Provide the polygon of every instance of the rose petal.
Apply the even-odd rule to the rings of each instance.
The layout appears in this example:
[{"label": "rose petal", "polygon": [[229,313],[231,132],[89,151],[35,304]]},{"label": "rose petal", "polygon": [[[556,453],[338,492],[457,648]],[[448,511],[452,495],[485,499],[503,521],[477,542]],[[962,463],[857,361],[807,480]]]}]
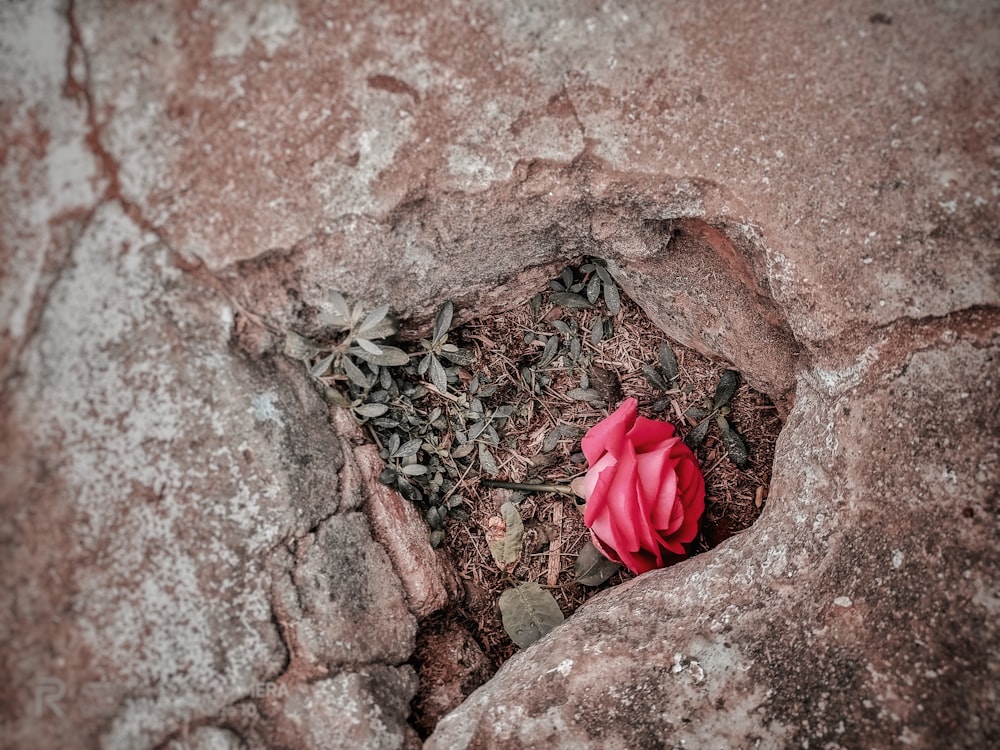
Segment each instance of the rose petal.
[{"label": "rose petal", "polygon": [[662,567],[662,557],[655,557],[645,550],[641,550],[635,553],[622,555],[622,563],[634,573],[639,574],[661,567]]},{"label": "rose petal", "polygon": [[624,443],[626,433],[634,424],[637,408],[637,399],[629,398],[622,403],[616,411],[590,429],[582,440],[582,450],[590,465],[596,464],[606,450],[616,457],[620,455],[621,447]]},{"label": "rose petal", "polygon": [[622,563],[621,559],[612,548],[608,546],[591,530],[591,540],[597,550],[603,555],[610,560],[617,563]]},{"label": "rose petal", "polygon": [[585,499],[589,499],[598,483],[598,479],[600,475],[607,467],[612,466],[618,461],[612,454],[604,454],[588,471],[584,479],[584,495]]},{"label": "rose petal", "polygon": [[628,552],[633,552],[640,547],[638,530],[643,524],[648,525],[648,521],[643,520],[636,491],[637,473],[637,459],[630,443],[624,442],[622,454],[616,465],[616,473],[607,494],[608,504],[608,513],[611,523],[611,540],[616,551],[623,556]]},{"label": "rose petal", "polygon": [[640,416],[635,419],[634,426],[627,432],[627,437],[634,447],[637,454],[661,447],[663,443],[674,436],[674,426],[667,422],[653,420]]},{"label": "rose petal", "polygon": [[594,489],[590,492],[584,512],[584,523],[595,534],[599,536],[608,544],[613,544],[613,539],[611,529],[611,523],[608,511],[608,491],[617,473],[617,464],[607,466],[601,471]]},{"label": "rose petal", "polygon": [[682,502],[675,500],[669,522],[666,526],[661,528],[667,537],[674,535],[682,525],[685,517],[685,510]]},{"label": "rose petal", "polygon": [[657,490],[656,502],[652,516],[652,522],[654,527],[659,530],[666,530],[669,526],[675,511],[677,492],[677,477],[675,471],[676,461],[668,458],[664,464],[663,469]]},{"label": "rose petal", "polygon": [[643,549],[652,551],[658,555],[659,543],[655,530],[655,519],[660,502],[659,495],[662,485],[662,475],[669,460],[666,455],[667,449],[655,452],[637,455],[638,468],[637,494],[643,523],[638,529]]}]

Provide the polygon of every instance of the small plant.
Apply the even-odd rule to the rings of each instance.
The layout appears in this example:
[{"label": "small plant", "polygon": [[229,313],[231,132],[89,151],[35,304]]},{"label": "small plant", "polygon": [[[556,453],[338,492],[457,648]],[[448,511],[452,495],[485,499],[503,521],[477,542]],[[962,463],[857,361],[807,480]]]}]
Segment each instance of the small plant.
[{"label": "small plant", "polygon": [[730,415],[731,410],[728,404],[738,388],[739,376],[735,370],[724,370],[721,376],[713,399],[706,398],[702,403],[702,407],[691,407],[684,413],[687,418],[701,420],[688,434],[685,440],[692,449],[698,447],[704,440],[713,421],[717,424],[720,430],[722,443],[730,460],[740,469],[746,469],[750,463],[747,448],[741,436],[729,423],[726,417]]}]

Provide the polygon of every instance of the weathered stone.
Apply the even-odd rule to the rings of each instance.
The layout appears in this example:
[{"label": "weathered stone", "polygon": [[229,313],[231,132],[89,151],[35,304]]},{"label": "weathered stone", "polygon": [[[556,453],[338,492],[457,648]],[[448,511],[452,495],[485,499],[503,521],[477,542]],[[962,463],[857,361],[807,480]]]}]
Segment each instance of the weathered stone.
[{"label": "weathered stone", "polygon": [[[672,337],[733,364],[788,411],[768,507],[758,525],[713,552],[603,595],[503,671],[441,726],[431,745],[602,746],[684,741],[689,745],[912,745],[997,743],[997,332],[1000,325],[997,176],[1000,29],[991,3],[928,4],[875,11],[866,3],[825,0],[793,14],[773,5],[519,3],[311,4],[286,0],[180,4],[49,1],[0,6],[0,256],[1,560],[9,585],[0,594],[4,736],[14,747],[149,746],[182,739],[191,722],[205,723],[203,743],[230,741],[208,727],[238,727],[243,742],[309,744],[334,724],[307,719],[310,695],[329,718],[343,695],[367,696],[355,729],[358,742],[413,740],[401,725],[413,688],[403,677],[364,682],[364,670],[397,670],[412,647],[413,615],[442,601],[409,572],[404,539],[394,540],[345,459],[301,370],[275,357],[278,329],[312,330],[332,288],[369,303],[391,301],[411,330],[451,297],[460,318],[513,305],[569,257],[597,253]],[[380,607],[403,618],[370,650],[358,631],[331,641],[323,623],[340,627],[349,602],[328,571],[350,549],[364,551],[381,585],[369,587],[360,568],[349,580],[371,595],[361,618],[369,625]],[[288,720],[267,711],[271,685],[289,688]],[[342,664],[351,652],[389,664]],[[370,513],[380,544],[373,542],[357,509]]]},{"label": "weathered stone", "polygon": [[[945,736],[950,747],[990,747],[1000,736],[996,689],[998,683],[996,574],[1000,553],[995,543],[1000,461],[996,413],[1000,390],[995,364],[1000,353],[1000,333],[952,331],[951,343],[870,369],[859,386],[839,381],[833,388],[806,375],[799,384],[796,405],[779,440],[768,508],[758,523],[711,553],[636,579],[594,598],[541,642],[511,659],[491,681],[440,723],[427,748],[463,748],[719,746],[902,746],[933,747]],[[955,387],[955,372],[987,373],[994,374]],[[986,451],[970,451],[965,434],[986,442]]]},{"label": "weathered stone", "polygon": [[415,733],[408,725],[409,703],[417,689],[416,675],[411,667],[374,666],[358,673],[344,673],[315,682],[297,684],[270,707],[270,721],[262,746],[270,748],[298,748],[340,750],[397,750],[414,747]]},{"label": "weathered stone", "polygon": [[360,512],[336,515],[322,522],[314,533],[297,540],[294,565],[286,579],[278,581],[276,595],[281,608],[281,621],[292,656],[292,668],[298,667],[300,659],[309,667],[335,668],[353,664],[382,663],[396,664],[406,661],[413,650],[417,622],[407,608],[401,585],[384,550],[372,539],[366,518]]},{"label": "weathered stone", "polygon": [[380,483],[378,478],[384,466],[377,449],[363,433],[352,415],[345,410],[334,408],[331,413],[332,421],[339,435],[349,442],[357,470],[344,477],[346,481],[359,483],[357,492],[366,497],[365,512],[371,524],[375,537],[384,548],[392,561],[393,567],[403,586],[410,611],[418,618],[424,618],[442,609],[450,602],[457,602],[461,596],[461,585],[455,572],[431,546],[429,539],[430,529],[415,505],[405,499],[395,490]]}]

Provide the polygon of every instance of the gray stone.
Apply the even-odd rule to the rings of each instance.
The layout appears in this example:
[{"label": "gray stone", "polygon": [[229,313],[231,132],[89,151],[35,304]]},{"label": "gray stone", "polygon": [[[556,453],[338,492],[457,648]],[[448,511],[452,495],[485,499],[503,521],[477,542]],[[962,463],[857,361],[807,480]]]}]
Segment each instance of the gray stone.
[{"label": "gray stone", "polygon": [[344,673],[312,683],[301,683],[290,689],[282,699],[274,704],[271,728],[265,747],[302,748],[321,750],[397,750],[413,746],[415,735],[407,723],[410,702],[417,689],[416,675],[410,666],[398,668],[379,666],[357,673]]},{"label": "gray stone", "polygon": [[[250,746],[326,746],[340,705],[356,706],[347,738],[371,746],[414,742],[403,724],[414,688],[408,667],[415,620],[447,600],[450,584],[417,540],[420,520],[371,502],[369,470],[345,438],[332,438],[324,407],[297,368],[276,355],[285,328],[311,333],[332,288],[370,304],[389,300],[411,330],[425,328],[442,298],[454,299],[460,319],[510,306],[570,258],[597,253],[670,336],[734,365],[786,413],[767,510],[757,525],[712,552],[601,595],[503,670],[439,726],[431,747],[896,745],[981,747],[1000,742],[997,712],[997,333],[1000,328],[997,174],[1000,27],[990,2],[936,3],[874,11],[869,3],[820,1],[797,13],[773,5],[513,3],[382,5],[251,0],[223,5],[49,1],[0,6],[0,415],[0,561],[8,584],[0,594],[4,738],[14,747],[155,747],[224,727]],[[363,597],[354,602],[332,572],[348,562],[362,565],[347,578]],[[379,638],[346,625],[350,611]]]}]

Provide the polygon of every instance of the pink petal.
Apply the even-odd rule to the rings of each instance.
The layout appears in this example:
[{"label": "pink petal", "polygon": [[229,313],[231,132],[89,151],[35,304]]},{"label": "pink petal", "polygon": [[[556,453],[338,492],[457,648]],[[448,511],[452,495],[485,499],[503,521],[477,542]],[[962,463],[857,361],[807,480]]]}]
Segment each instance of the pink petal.
[{"label": "pink petal", "polygon": [[663,530],[667,528],[674,513],[677,491],[677,477],[675,471],[676,462],[668,459],[664,466],[656,496],[656,502],[652,516],[652,522],[655,528]]},{"label": "pink petal", "polygon": [[636,490],[637,474],[637,459],[630,444],[626,441],[623,445],[623,451],[616,465],[616,474],[607,494],[613,546],[620,555],[639,549],[638,529],[645,523],[642,517]]},{"label": "pink petal", "polygon": [[608,546],[591,530],[591,540],[597,550],[603,555],[610,560],[617,563],[622,563],[621,559],[612,548]]},{"label": "pink petal", "polygon": [[592,492],[589,493],[584,512],[584,522],[586,526],[605,540],[611,540],[611,531],[608,507],[608,491],[617,472],[617,465],[609,465],[600,472],[597,483]]},{"label": "pink petal", "polygon": [[669,537],[675,534],[682,525],[685,517],[685,510],[682,502],[676,500],[673,506],[669,523],[664,527],[660,527],[665,535]]},{"label": "pink petal", "polygon": [[637,408],[637,399],[629,398],[622,403],[616,411],[590,429],[582,440],[582,450],[590,465],[595,464],[606,450],[616,456],[620,455],[621,447],[625,441],[625,434],[634,424]]},{"label": "pink petal", "polygon": [[661,444],[673,437],[674,427],[670,423],[649,419],[640,416],[635,419],[634,425],[629,431],[627,436],[635,448],[636,452],[640,453],[661,447]]},{"label": "pink petal", "polygon": [[612,454],[605,454],[589,469],[584,478],[584,495],[585,499],[589,499],[598,483],[599,476],[607,467],[615,465],[617,460]]}]

